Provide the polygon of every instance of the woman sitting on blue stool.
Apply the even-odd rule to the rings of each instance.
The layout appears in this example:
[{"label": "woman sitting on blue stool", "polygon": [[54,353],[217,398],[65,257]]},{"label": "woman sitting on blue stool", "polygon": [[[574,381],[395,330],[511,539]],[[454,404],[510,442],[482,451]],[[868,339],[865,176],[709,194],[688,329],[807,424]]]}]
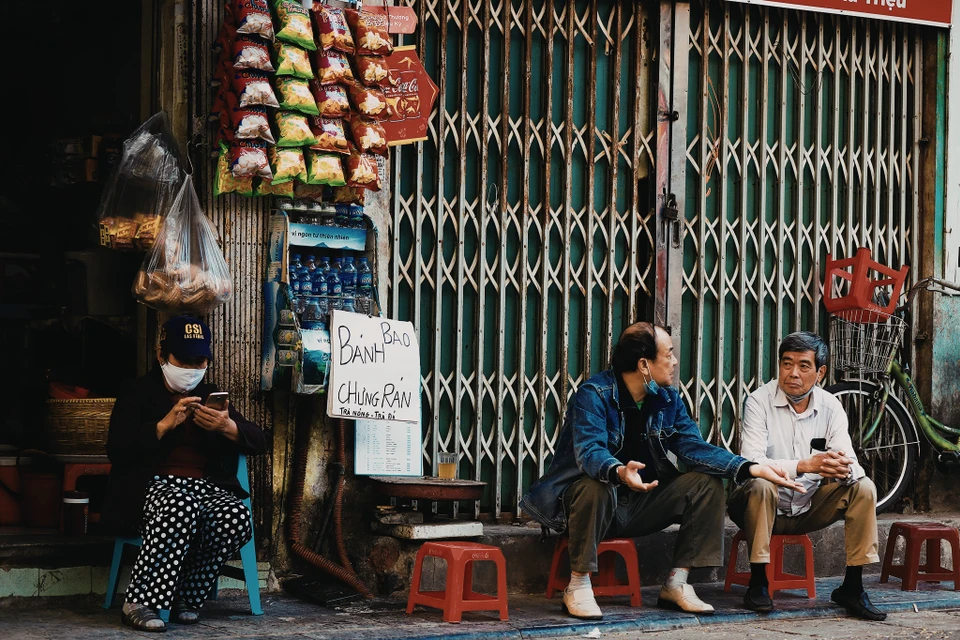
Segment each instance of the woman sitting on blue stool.
[{"label": "woman sitting on blue stool", "polygon": [[112,466],[102,512],[101,527],[118,535],[141,535],[143,542],[133,569],[122,612],[122,622],[142,631],[165,631],[166,626],[157,611],[173,609],[173,620],[187,625],[198,622],[200,609],[214,588],[223,563],[252,538],[250,513],[240,500],[249,497],[237,480],[237,454],[264,454],[267,444],[263,430],[236,411],[222,395],[210,397],[218,388],[201,382],[212,359],[210,329],[197,318],[182,316],[171,319],[162,326],[158,350],[159,366],[135,382],[133,389],[117,398],[111,418],[107,449]]}]

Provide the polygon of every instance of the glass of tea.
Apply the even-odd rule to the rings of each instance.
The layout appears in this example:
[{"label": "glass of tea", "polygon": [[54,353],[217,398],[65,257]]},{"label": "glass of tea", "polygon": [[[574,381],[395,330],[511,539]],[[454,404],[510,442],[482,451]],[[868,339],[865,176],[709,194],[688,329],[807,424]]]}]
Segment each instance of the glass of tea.
[{"label": "glass of tea", "polygon": [[438,477],[444,479],[455,479],[457,476],[457,454],[449,452],[438,452],[437,456],[438,468]]}]

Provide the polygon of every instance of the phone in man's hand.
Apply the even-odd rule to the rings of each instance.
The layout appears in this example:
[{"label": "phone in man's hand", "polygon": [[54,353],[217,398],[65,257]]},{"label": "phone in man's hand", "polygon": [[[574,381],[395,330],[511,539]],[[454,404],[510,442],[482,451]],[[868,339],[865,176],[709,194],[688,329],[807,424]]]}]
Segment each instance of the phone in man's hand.
[{"label": "phone in man's hand", "polygon": [[222,411],[225,409],[229,394],[228,392],[212,392],[207,398],[204,404],[205,406],[218,411]]}]

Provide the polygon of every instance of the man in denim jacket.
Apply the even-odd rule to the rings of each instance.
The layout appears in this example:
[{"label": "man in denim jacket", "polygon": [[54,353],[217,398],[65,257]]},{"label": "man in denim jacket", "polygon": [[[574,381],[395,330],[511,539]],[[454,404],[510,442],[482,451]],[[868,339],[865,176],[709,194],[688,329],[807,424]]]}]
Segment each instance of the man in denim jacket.
[{"label": "man in denim jacket", "polygon": [[[661,589],[658,605],[701,614],[711,614],[714,607],[701,601],[686,580],[691,567],[721,566],[725,499],[721,477],[743,481],[755,476],[801,492],[802,487],[774,465],[759,465],[705,442],[696,423],[691,420],[672,382],[677,361],[669,333],[648,323],[636,323],[625,330],[613,351],[612,368],[597,374],[582,384],[568,407],[550,469],[520,501],[521,508],[548,529],[568,531],[571,579],[563,597],[563,608],[572,616],[585,619],[599,619],[603,616],[594,598],[589,574],[597,570],[597,546],[608,537],[638,537],[659,531],[674,523],[680,524],[670,576]],[[681,474],[674,461],[680,459],[691,471]]]}]

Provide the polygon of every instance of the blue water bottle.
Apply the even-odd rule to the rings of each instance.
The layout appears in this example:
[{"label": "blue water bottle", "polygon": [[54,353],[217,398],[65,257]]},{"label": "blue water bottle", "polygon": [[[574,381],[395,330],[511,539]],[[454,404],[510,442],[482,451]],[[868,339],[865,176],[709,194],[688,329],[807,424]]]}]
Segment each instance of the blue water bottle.
[{"label": "blue water bottle", "polygon": [[329,305],[330,311],[343,309],[342,290],[342,283],[340,277],[338,268],[334,265],[326,277]]},{"label": "blue water bottle", "polygon": [[360,257],[357,269],[357,277],[358,281],[357,288],[357,303],[358,311],[368,314],[372,313],[373,283],[373,277],[371,268],[367,257]]}]

